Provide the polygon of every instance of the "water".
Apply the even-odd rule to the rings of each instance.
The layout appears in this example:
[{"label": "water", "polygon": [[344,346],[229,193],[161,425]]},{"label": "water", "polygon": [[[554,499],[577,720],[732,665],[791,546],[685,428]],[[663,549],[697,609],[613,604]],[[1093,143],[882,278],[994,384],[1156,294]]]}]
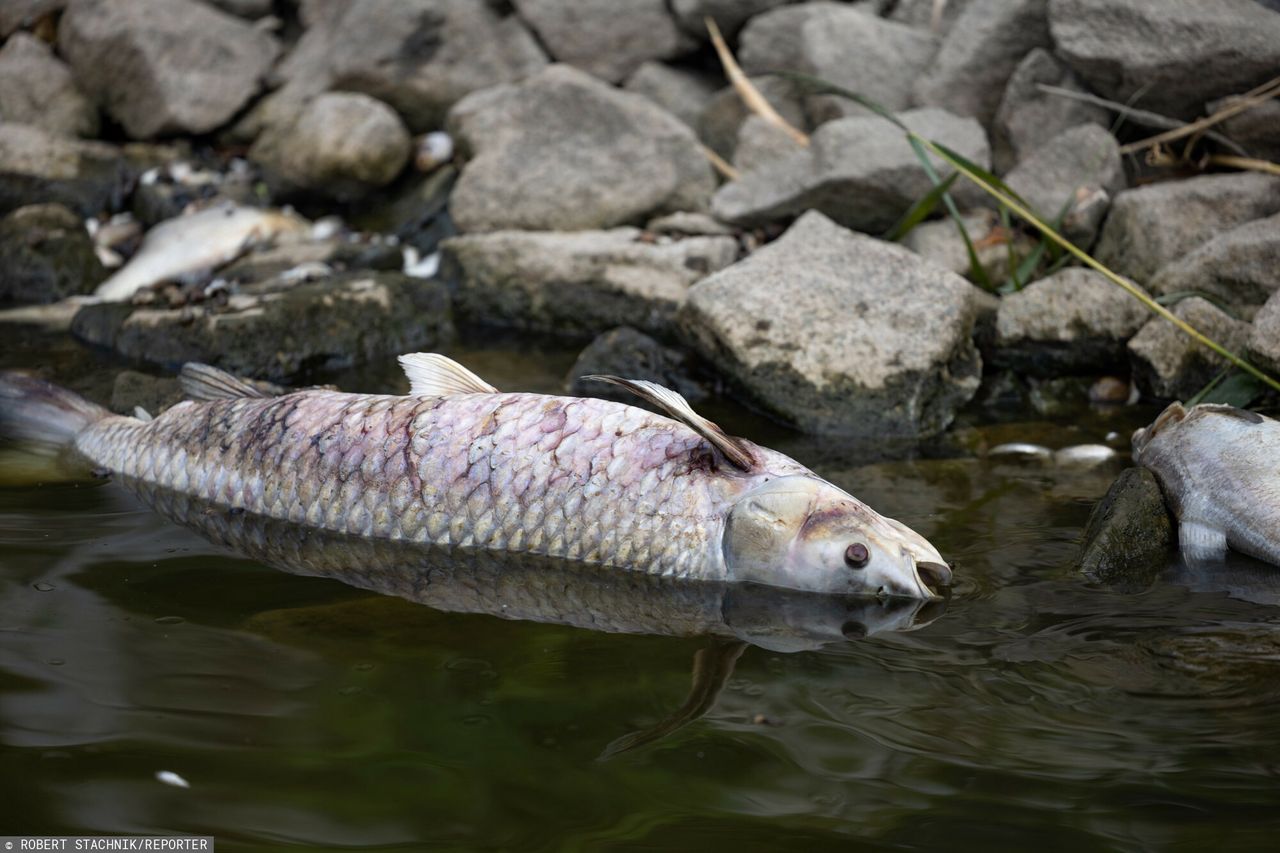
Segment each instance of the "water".
[{"label": "water", "polygon": [[[111,484],[0,490],[0,831],[50,834],[184,832],[216,835],[222,851],[277,849],[291,845],[383,849],[655,850],[774,849],[1249,850],[1270,846],[1280,825],[1280,586],[1268,568],[1242,559],[1214,571],[1172,565],[1160,582],[1133,594],[1090,585],[1077,574],[1078,536],[1092,507],[1124,461],[1089,470],[983,460],[970,450],[1020,438],[1059,446],[1124,434],[1152,412],[1080,413],[1048,424],[970,414],[948,440],[893,453],[796,437],[743,411],[711,407],[729,427],[792,453],[844,487],[928,536],[958,567],[951,602],[912,631],[825,640],[790,654],[732,639],[605,633],[564,625],[437,610],[319,578],[295,576],[220,552],[194,534],[161,520]],[[573,353],[552,349],[513,354],[501,346],[463,356],[500,387],[554,390]],[[339,378],[347,388],[392,388],[393,376],[378,371]],[[65,373],[94,363],[54,353]],[[156,779],[165,770],[190,782],[184,790]]]}]

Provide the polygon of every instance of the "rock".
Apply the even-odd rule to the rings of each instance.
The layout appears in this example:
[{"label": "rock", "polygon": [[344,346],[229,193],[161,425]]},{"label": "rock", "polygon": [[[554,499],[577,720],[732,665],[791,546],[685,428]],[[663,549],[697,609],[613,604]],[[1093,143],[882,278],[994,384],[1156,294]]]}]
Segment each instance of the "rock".
[{"label": "rock", "polygon": [[393,235],[401,244],[414,248],[424,257],[435,252],[441,240],[457,233],[447,208],[450,193],[457,179],[457,170],[452,166],[445,166],[428,175],[416,176],[398,182],[390,189],[369,198],[351,212],[350,220],[352,225],[366,232]]},{"label": "rock", "polygon": [[1149,317],[1148,310],[1133,297],[1093,270],[1076,267],[1063,270],[1002,298],[997,314],[994,362],[1026,374],[1047,378],[1066,373],[1096,373],[1123,366],[1126,358],[1125,342],[1140,330]]},{"label": "rock", "polygon": [[1009,79],[1028,52],[1035,48],[1050,46],[1046,8],[1047,0],[972,0],[965,7],[948,31],[937,54],[915,83],[916,104],[940,106],[958,115],[974,117],[986,126],[992,122]]},{"label": "rock", "polygon": [[792,2],[792,0],[670,0],[669,4],[678,24],[687,32],[702,40],[706,35],[705,18],[712,17],[726,38],[732,38],[747,21],[776,7]]},{"label": "rock", "polygon": [[109,347],[124,357],[175,370],[187,361],[202,361],[241,375],[286,382],[310,371],[340,369],[417,350],[434,349],[448,342],[453,333],[448,293],[442,283],[390,273],[353,273],[277,290],[261,290],[234,295],[226,305],[199,304],[176,309],[138,308],[122,303],[100,303],[82,307],[72,324],[73,334],[88,343]]},{"label": "rock", "polygon": [[698,72],[669,66],[659,62],[648,61],[639,66],[627,79],[623,88],[627,91],[645,96],[692,128],[696,128],[700,117],[720,86],[714,77]]},{"label": "rock", "polygon": [[[1186,400],[1207,385],[1227,364],[1226,360],[1190,338],[1163,318],[1154,317],[1129,341],[1128,348],[1136,382],[1146,393],[1159,398]],[[1229,316],[1203,298],[1191,297],[1178,303],[1172,310],[1175,315],[1232,352],[1240,353],[1249,337],[1249,325]]]},{"label": "rock", "polygon": [[757,115],[750,115],[741,125],[732,160],[734,166],[742,173],[768,167],[770,163],[788,158],[800,152],[801,147],[794,138],[779,126]]},{"label": "rock", "polygon": [[555,60],[577,67],[611,83],[619,83],[646,61],[672,58],[688,51],[694,44],[678,26],[668,10],[666,0],[631,0],[621,5],[614,0],[513,0],[516,9]]},{"label": "rock", "polygon": [[[1035,242],[1028,236],[1017,233],[1009,234],[1001,225],[998,214],[991,209],[978,209],[962,215],[961,220],[974,245],[979,262],[992,280],[999,283],[1009,276],[1010,240],[1014,241],[1014,254],[1022,259],[1034,250]],[[954,221],[947,218],[922,223],[914,228],[901,240],[901,244],[933,263],[962,276],[969,277],[971,272],[968,251]]]},{"label": "rock", "polygon": [[1193,119],[1207,101],[1250,89],[1274,76],[1280,65],[1280,16],[1251,0],[1221,0],[1212,4],[1191,0],[1050,0],[1050,26],[1057,54],[1094,90],[1111,100],[1178,118]]},{"label": "rock", "polygon": [[680,316],[681,327],[700,353],[760,403],[805,431],[873,436],[925,435],[940,432],[978,388],[982,363],[971,340],[976,312],[976,288],[957,276],[923,261],[902,247],[847,231],[816,211],[803,215],[783,236],[730,267],[694,285]]},{"label": "rock", "polygon": [[0,302],[50,303],[71,295],[89,293],[106,275],[106,271],[98,260],[81,218],[64,206],[56,204],[38,204],[17,209],[0,219]]},{"label": "rock", "polygon": [[213,5],[225,12],[233,15],[251,20],[259,19],[271,13],[273,4],[271,0],[207,0]]},{"label": "rock", "polygon": [[41,20],[60,12],[67,4],[69,0],[5,0],[0,5],[0,38],[6,38],[17,30],[34,26]]},{"label": "rock", "polygon": [[[1242,145],[1252,156],[1271,161],[1280,161],[1280,102],[1273,98],[1224,120],[1217,129],[1234,141]],[[1205,108],[1206,114],[1212,114],[1227,106],[1235,99],[1230,97],[1209,103]]]},{"label": "rock", "polygon": [[585,380],[581,377],[595,375],[610,375],[653,382],[676,391],[694,404],[708,397],[707,389],[691,376],[692,370],[687,356],[679,350],[664,346],[653,338],[627,326],[613,329],[598,336],[580,354],[567,375],[565,385],[567,392],[576,396],[590,396],[617,400],[635,405],[639,402],[634,395],[624,389],[595,380]]},{"label": "rock", "polygon": [[689,212],[678,212],[655,218],[647,224],[645,230],[655,234],[675,236],[734,236],[734,230],[705,213]]},{"label": "rock", "polygon": [[[697,134],[704,144],[729,162],[733,160],[741,126],[752,114],[732,87],[726,87],[714,95],[698,119]],[[780,115],[792,126],[802,130],[809,130],[809,124],[805,113],[803,99],[798,92],[797,86],[790,81],[775,76],[758,76],[749,78],[752,84]]]},{"label": "rock", "polygon": [[1280,375],[1280,298],[1273,294],[1254,319],[1248,342],[1248,355],[1257,365],[1273,375]]},{"label": "rock", "polygon": [[1135,467],[1124,470],[1090,515],[1084,538],[1080,569],[1089,579],[1135,590],[1145,589],[1167,565],[1174,541],[1174,529],[1161,489],[1154,475],[1148,469]]},{"label": "rock", "polygon": [[929,31],[937,35],[945,34],[953,25],[955,21],[971,0],[950,0],[940,3],[935,0],[899,0],[890,8],[889,16],[891,20]]},{"label": "rock", "polygon": [[1005,183],[1025,200],[1044,221],[1051,223],[1067,208],[1059,230],[1073,242],[1086,249],[1091,245],[1112,198],[1125,188],[1126,180],[1117,141],[1107,130],[1095,124],[1083,124],[1065,131],[1044,144],[1005,176]]},{"label": "rock", "polygon": [[1220,233],[1248,221],[1280,213],[1280,178],[1257,173],[1237,173],[1199,176],[1183,180],[1148,185],[1123,191],[1114,199],[1095,251],[1098,260],[1120,273],[1145,283],[1165,264],[1186,254]]},{"label": "rock", "polygon": [[1096,124],[1105,128],[1110,123],[1110,113],[1102,107],[1040,91],[1039,85],[1047,85],[1082,93],[1086,91],[1078,77],[1047,50],[1037,47],[1025,57],[1010,78],[996,112],[992,127],[991,139],[994,165],[998,173],[1003,174],[1062,132],[1082,124]]},{"label": "rock", "polygon": [[[464,168],[449,205],[461,231],[489,231],[501,229],[578,230],[638,222],[656,213],[704,209],[716,179],[690,128],[645,98],[615,89],[571,67],[556,64],[519,85],[499,86],[467,97],[449,115],[450,132],[473,157]],[[559,116],[562,120],[548,121],[546,116]]]},{"label": "rock", "polygon": [[403,169],[410,157],[412,140],[396,113],[386,105],[363,94],[333,92],[319,95],[301,111],[295,122],[270,128],[259,137],[249,154],[283,190],[300,189],[348,201],[391,183]]},{"label": "rock", "polygon": [[458,312],[472,322],[548,332],[584,338],[620,325],[630,325],[651,333],[668,334],[676,311],[684,303],[689,287],[703,277],[732,263],[737,257],[737,241],[730,237],[701,237],[675,241],[643,242],[638,228],[568,233],[507,231],[451,238],[442,244],[442,278],[456,285],[455,296]]},{"label": "rock", "polygon": [[69,59],[79,87],[96,100],[134,138],[149,138],[166,134],[208,132],[226,123],[257,93],[280,48],[272,37],[242,20],[192,0],[78,0],[70,5],[59,26],[59,52]]},{"label": "rock", "polygon": [[1222,233],[1161,268],[1152,279],[1151,290],[1159,294],[1198,291],[1210,294],[1242,316],[1251,317],[1280,287],[1280,214],[1268,218],[1251,221]]},{"label": "rock", "polygon": [[177,379],[173,377],[159,377],[131,370],[125,370],[117,374],[113,385],[110,404],[111,410],[120,414],[133,415],[136,408],[142,408],[154,417],[177,403],[186,399]]},{"label": "rock", "polygon": [[0,214],[24,205],[46,202],[60,202],[85,217],[105,210],[119,208],[132,174],[117,148],[103,143],[84,141],[57,136],[33,126],[0,122]]},{"label": "rock", "polygon": [[[901,131],[880,117],[854,118],[829,121],[813,134],[810,147],[781,160],[771,161],[770,168],[747,173],[720,188],[712,200],[713,214],[725,222],[751,227],[794,216],[810,209],[819,210],[842,225],[875,233],[890,228],[917,200],[929,192],[933,185]],[[941,110],[929,108],[897,114],[899,119],[917,133],[945,144],[979,166],[989,166],[989,150],[984,132],[975,120],[959,118]],[[962,207],[982,202],[983,192],[961,180],[953,186],[952,195]],[[943,176],[952,171],[935,157],[934,165]]]},{"label": "rock", "polygon": [[76,89],[69,68],[56,58],[45,42],[24,33],[17,33],[7,40],[0,52],[0,121],[34,125],[54,134],[91,137],[97,134],[99,123],[96,107]]}]

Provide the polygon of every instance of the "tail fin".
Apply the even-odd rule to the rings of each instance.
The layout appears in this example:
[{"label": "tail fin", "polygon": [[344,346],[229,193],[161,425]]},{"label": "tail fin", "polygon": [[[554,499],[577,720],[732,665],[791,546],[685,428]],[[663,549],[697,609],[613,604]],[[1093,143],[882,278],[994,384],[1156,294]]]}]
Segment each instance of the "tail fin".
[{"label": "tail fin", "polygon": [[0,442],[12,442],[20,445],[22,450],[44,456],[59,457],[72,448],[77,435],[93,423],[111,414],[108,410],[88,401],[72,392],[32,376],[16,372],[0,371]]}]

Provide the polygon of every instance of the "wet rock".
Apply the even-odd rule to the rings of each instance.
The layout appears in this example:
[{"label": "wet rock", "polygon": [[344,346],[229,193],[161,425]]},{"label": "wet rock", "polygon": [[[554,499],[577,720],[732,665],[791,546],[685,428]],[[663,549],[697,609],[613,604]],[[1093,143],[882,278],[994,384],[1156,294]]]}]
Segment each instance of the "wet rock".
[{"label": "wet rock", "polygon": [[1090,402],[1106,405],[1119,405],[1129,403],[1132,395],[1133,389],[1129,381],[1115,376],[1103,376],[1094,381],[1088,390],[1088,398]]},{"label": "wet rock", "polygon": [[54,135],[33,126],[0,122],[0,214],[24,205],[46,202],[60,203],[85,216],[118,207],[131,176],[131,171],[115,147],[102,143],[77,140]]},{"label": "wet rock", "polygon": [[1256,364],[1274,375],[1280,375],[1280,296],[1273,295],[1254,319],[1249,337],[1248,346],[1249,356]]},{"label": "wet rock", "polygon": [[1243,317],[1251,317],[1280,287],[1280,214],[1269,218],[1252,221],[1223,232],[1179,258],[1161,267],[1152,280],[1152,292],[1163,294],[1196,291],[1208,293]]},{"label": "wet rock", "polygon": [[263,133],[250,151],[250,157],[262,165],[273,182],[280,184],[283,190],[298,189],[326,195],[341,200],[350,200],[390,183],[403,169],[410,157],[412,142],[408,132],[395,112],[384,104],[362,94],[333,92],[319,95],[302,110],[294,122],[274,127]]},{"label": "wet rock", "polygon": [[618,325],[630,325],[655,334],[669,333],[676,310],[684,303],[690,286],[700,279],[732,263],[737,257],[737,241],[730,237],[700,237],[676,241],[644,242],[638,229],[622,228],[613,230],[566,233],[508,231],[451,238],[442,244],[442,278],[456,284],[457,311],[473,322],[550,332],[577,337],[591,336]]},{"label": "wet rock", "polygon": [[141,408],[154,417],[186,398],[177,379],[173,377],[159,377],[131,370],[125,370],[117,374],[112,390],[110,405],[111,410],[120,414],[133,415],[136,408]]},{"label": "wet rock", "polygon": [[1080,570],[1092,580],[1139,590],[1149,585],[1166,566],[1174,542],[1173,527],[1160,487],[1154,475],[1145,468],[1128,468],[1120,475],[1091,515],[1086,528]]},{"label": "wet rock", "polygon": [[[901,131],[879,117],[838,119],[822,125],[812,136],[810,147],[724,185],[713,198],[712,211],[720,220],[751,227],[791,217],[814,208],[837,222],[859,230],[878,232],[890,228],[912,204],[929,191],[933,185]],[[960,118],[942,110],[930,108],[897,114],[902,123],[926,137],[944,143],[972,162],[988,167],[990,155],[984,132],[975,120]],[[961,206],[980,203],[982,192],[962,181],[953,185],[952,193]],[[950,171],[941,160],[934,159],[935,168],[944,176]]]},{"label": "wet rock", "polygon": [[[975,247],[979,262],[990,278],[997,283],[1009,276],[1010,240],[1014,241],[1013,251],[1018,258],[1026,257],[1034,248],[1034,241],[1019,233],[1008,233],[1002,226],[997,213],[989,209],[979,209],[962,214],[961,221]],[[935,264],[968,278],[971,272],[968,251],[954,221],[948,218],[922,223],[911,230],[901,241],[903,245]]]},{"label": "wet rock", "polygon": [[783,236],[734,265],[695,285],[680,316],[681,327],[700,352],[761,404],[806,431],[867,436],[921,435],[940,432],[978,388],[982,364],[971,339],[977,307],[974,287],[961,278],[924,261],[902,247],[848,231],[815,211],[803,215]]},{"label": "wet rock", "polygon": [[623,88],[627,91],[645,96],[692,128],[696,128],[700,117],[719,87],[719,81],[709,75],[681,68],[677,68],[658,62],[649,61],[642,64],[627,79]]},{"label": "wet rock", "polygon": [[916,104],[942,106],[955,114],[977,118],[985,126],[992,122],[1009,79],[1028,52],[1035,48],[1050,46],[1046,0],[972,0],[965,7],[948,31],[939,50],[926,70],[914,83]]},{"label": "wet rock", "polygon": [[743,122],[739,130],[738,141],[734,148],[733,165],[741,172],[767,168],[772,162],[786,159],[800,152],[801,148],[795,139],[779,126],[759,116],[751,115]]},{"label": "wet rock", "polygon": [[[1218,128],[1222,133],[1243,146],[1252,156],[1271,161],[1280,161],[1280,101],[1271,99],[1224,120]],[[1229,97],[1209,103],[1205,108],[1206,114],[1212,114],[1231,104],[1236,99]]]},{"label": "wet rock", "polygon": [[35,125],[53,134],[91,137],[97,134],[99,125],[97,109],[75,86],[68,67],[56,58],[45,42],[24,33],[17,33],[6,41],[0,51],[0,121]]},{"label": "wet rock", "polygon": [[566,389],[571,395],[601,397],[637,405],[637,398],[629,392],[616,386],[581,378],[593,375],[610,375],[653,382],[676,391],[692,403],[705,399],[709,394],[704,385],[692,377],[692,367],[686,354],[676,349],[664,346],[656,340],[630,327],[622,326],[599,335],[580,354],[566,377]]},{"label": "wet rock", "polygon": [[255,95],[280,49],[272,37],[244,21],[193,0],[83,0],[70,5],[59,26],[59,52],[70,61],[78,86],[93,98],[134,138],[149,138],[164,134],[209,132],[227,122]]},{"label": "wet rock", "polygon": [[1068,209],[1061,223],[1061,232],[1076,244],[1087,249],[1091,245],[1112,198],[1125,188],[1126,181],[1117,141],[1107,130],[1095,124],[1085,124],[1067,130],[1048,141],[1004,177],[1006,184],[1017,193],[1046,221],[1052,223],[1063,210]]},{"label": "wet rock", "polygon": [[994,164],[997,171],[1003,174],[1062,132],[1082,124],[1096,124],[1105,128],[1109,125],[1110,115],[1104,108],[1040,91],[1039,85],[1047,85],[1078,92],[1086,92],[1081,80],[1047,50],[1037,47],[1025,57],[1009,80],[993,120],[991,137]]},{"label": "wet rock", "polygon": [[1149,317],[1147,309],[1135,299],[1095,271],[1083,268],[1067,268],[1001,299],[997,317],[994,362],[1030,375],[1050,378],[1063,373],[1089,373],[1121,367],[1125,362],[1125,342],[1140,330]]},{"label": "wet rock", "polygon": [[[519,85],[495,87],[462,100],[449,115],[450,132],[473,157],[464,168],[450,202],[453,217],[462,231],[490,231],[509,228],[571,230],[607,227],[639,221],[656,213],[703,209],[716,179],[690,128],[645,98],[615,89],[576,69],[556,64]],[[560,120],[548,122],[548,115],[560,116]]]},{"label": "wet rock", "polygon": [[1186,254],[1220,233],[1248,221],[1280,213],[1280,178],[1256,172],[1199,176],[1184,180],[1153,184],[1124,191],[1114,199],[1095,252],[1096,258],[1116,271],[1145,283],[1165,264]]},{"label": "wet rock", "polygon": [[93,244],[80,217],[64,206],[55,204],[42,204],[19,208],[0,219],[0,302],[50,303],[68,296],[90,292],[107,274],[96,257]]},{"label": "wet rock", "polygon": [[1050,25],[1057,54],[1096,91],[1109,99],[1178,118],[1194,118],[1206,101],[1251,89],[1275,75],[1280,65],[1280,16],[1252,0],[1221,0],[1212,4],[1188,0],[1050,0]]},{"label": "wet rock", "polygon": [[0,38],[5,38],[17,30],[34,26],[42,19],[61,11],[67,4],[69,0],[5,0],[0,6]]},{"label": "wet rock", "polygon": [[513,0],[515,7],[555,60],[572,65],[611,83],[619,83],[647,60],[672,58],[688,51],[694,45],[668,11],[666,0],[633,0],[620,4],[612,0]]},{"label": "wet rock", "polygon": [[[1190,338],[1166,320],[1155,316],[1127,344],[1135,380],[1144,391],[1155,397],[1186,400],[1208,384],[1227,364],[1226,360]],[[1175,315],[1233,352],[1241,352],[1249,336],[1249,325],[1233,318],[1199,296],[1180,301],[1172,310]]]},{"label": "wet rock", "polygon": [[73,320],[72,333],[88,343],[111,348],[124,357],[174,370],[187,361],[204,361],[237,374],[286,382],[314,370],[333,370],[392,357],[397,353],[436,348],[450,340],[452,329],[449,297],[442,283],[390,273],[353,273],[280,289],[259,288],[232,296],[226,304],[205,303],[174,309],[136,307],[119,302],[84,306]]},{"label": "wet rock", "polygon": [[[698,136],[708,147],[732,163],[741,127],[752,114],[733,87],[726,87],[715,94],[700,115],[697,125]],[[757,76],[748,78],[776,111],[792,126],[802,130],[809,128],[803,100],[795,84],[780,77],[768,76]]]},{"label": "wet rock", "polygon": [[687,32],[701,39],[706,35],[705,17],[712,17],[724,36],[731,39],[747,21],[771,9],[792,2],[792,0],[670,0],[669,4],[678,24]]}]

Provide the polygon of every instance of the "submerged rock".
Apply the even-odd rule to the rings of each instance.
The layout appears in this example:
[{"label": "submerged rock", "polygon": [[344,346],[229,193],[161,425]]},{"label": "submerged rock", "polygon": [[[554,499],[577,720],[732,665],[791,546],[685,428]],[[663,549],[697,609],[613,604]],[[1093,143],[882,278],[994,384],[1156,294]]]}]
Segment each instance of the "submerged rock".
[{"label": "submerged rock", "polygon": [[1047,222],[1052,223],[1061,212],[1067,211],[1061,222],[1060,231],[1077,245],[1087,248],[1091,245],[1112,198],[1125,187],[1125,177],[1118,143],[1107,130],[1095,124],[1085,124],[1067,130],[1048,141],[1004,177],[1006,184],[1020,196]]},{"label": "submerged rock", "polygon": [[679,350],[665,346],[653,338],[627,326],[613,329],[598,336],[581,352],[567,376],[565,384],[567,392],[573,395],[613,399],[635,405],[640,403],[634,394],[617,386],[581,378],[592,375],[610,375],[653,382],[676,391],[692,403],[705,399],[708,393],[704,385],[693,378],[688,356]]},{"label": "submerged rock", "polygon": [[0,302],[47,303],[91,291],[106,275],[80,217],[64,206],[55,204],[42,204],[19,208],[0,219]]},{"label": "submerged rock", "polygon": [[1041,146],[1066,130],[1085,124],[1095,124],[1105,128],[1110,122],[1110,112],[1098,106],[1041,91],[1039,85],[1047,85],[1078,92],[1086,92],[1081,80],[1046,49],[1036,48],[1025,57],[1009,79],[993,121],[991,137],[994,166],[1002,174],[1039,150]]},{"label": "submerged rock", "polygon": [[924,261],[902,247],[848,231],[815,211],[803,215],[782,237],[693,287],[680,317],[682,328],[703,356],[765,406],[805,431],[873,436],[925,435],[941,431],[978,388],[982,363],[971,340],[977,309],[976,288],[957,276]]},{"label": "submerged rock", "polygon": [[11,123],[0,123],[0,214],[25,205],[47,202],[62,203],[84,217],[119,207],[132,172],[115,146],[57,136],[33,126]]},{"label": "submerged rock", "polygon": [[471,156],[454,190],[449,206],[461,231],[493,231],[503,229],[572,230],[608,227],[636,222],[656,213],[703,209],[716,181],[691,129],[644,97],[615,89],[576,69],[556,64],[519,85],[500,86],[474,94],[458,104],[448,117],[451,131]]},{"label": "submerged rock", "polygon": [[647,60],[672,58],[689,50],[693,43],[678,26],[668,9],[666,0],[629,0],[621,4],[613,0],[513,0],[515,7],[555,60],[572,65],[611,83],[619,83]]},{"label": "submerged rock", "polygon": [[[1135,381],[1147,392],[1155,397],[1185,400],[1195,394],[1217,376],[1227,364],[1225,359],[1193,340],[1165,319],[1154,316],[1130,341],[1128,345]],[[1203,298],[1193,297],[1180,302],[1171,309],[1175,315],[1232,352],[1241,352],[1248,338],[1250,325],[1231,317]]]},{"label": "submerged rock", "polygon": [[657,334],[669,333],[676,312],[684,302],[691,284],[735,261],[738,241],[731,237],[700,237],[664,242],[644,242],[638,228],[566,233],[504,231],[451,238],[442,244],[442,277],[456,285],[457,310],[472,322],[556,333],[576,337],[594,335],[619,325],[629,325]]},{"label": "submerged rock", "polygon": [[1252,221],[1223,232],[1179,258],[1161,267],[1152,280],[1152,292],[1163,294],[1196,291],[1208,293],[1243,316],[1250,317],[1280,288],[1280,214],[1268,218]]},{"label": "submerged rock", "polygon": [[45,43],[25,33],[15,33],[0,50],[0,121],[35,125],[51,133],[72,136],[92,137],[98,133],[99,121],[96,107],[76,88],[69,68],[57,58]]},{"label": "submerged rock", "polygon": [[1174,540],[1173,527],[1160,487],[1154,475],[1146,468],[1128,468],[1120,475],[1091,515],[1086,528],[1080,566],[1082,572],[1091,579],[1136,590],[1144,588],[1166,567]]}]

